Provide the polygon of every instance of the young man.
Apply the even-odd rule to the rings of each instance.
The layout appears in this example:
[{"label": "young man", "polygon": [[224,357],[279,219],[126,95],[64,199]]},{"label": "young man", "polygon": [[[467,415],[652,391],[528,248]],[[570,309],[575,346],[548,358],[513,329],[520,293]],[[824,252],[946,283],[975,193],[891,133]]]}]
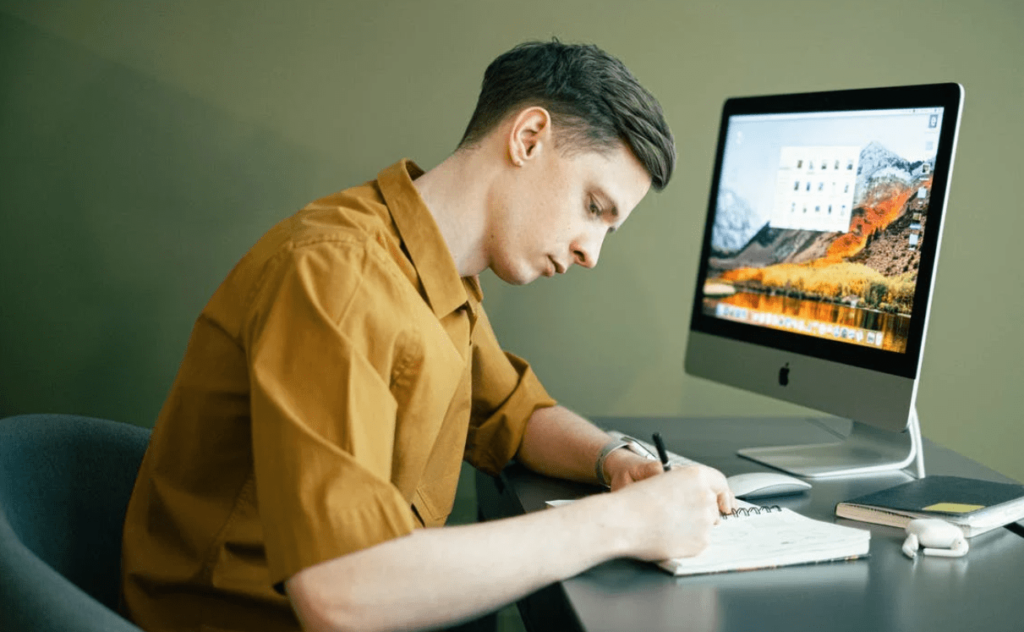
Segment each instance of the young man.
[{"label": "young man", "polygon": [[[523,284],[579,266],[595,267],[605,238],[622,224],[651,187],[665,187],[674,164],[673,140],[656,101],[618,61],[594,47],[527,43],[497,58],[487,70],[477,108],[457,152],[426,174],[406,160],[382,170],[376,180],[317,201],[270,230],[237,265],[199,316],[175,383],[157,423],[125,518],[123,602],[125,613],[146,630],[414,629],[464,621],[615,556],[652,560],[695,554],[705,546],[712,525],[734,502],[719,471],[697,466],[662,474],[661,465],[610,444],[608,435],[550,399],[526,362],[500,349],[483,310],[476,275],[488,268],[508,283]],[[498,522],[438,529],[451,510],[462,459],[496,474],[512,457],[543,474],[610,485],[614,493],[596,495],[563,508]]]}]

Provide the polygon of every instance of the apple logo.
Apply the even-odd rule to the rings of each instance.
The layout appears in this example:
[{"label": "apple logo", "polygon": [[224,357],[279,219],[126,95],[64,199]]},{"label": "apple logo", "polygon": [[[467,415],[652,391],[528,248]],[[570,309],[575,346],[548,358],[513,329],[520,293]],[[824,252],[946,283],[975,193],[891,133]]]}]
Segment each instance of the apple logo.
[{"label": "apple logo", "polygon": [[787,386],[789,382],[789,375],[790,371],[788,362],[779,370],[778,381],[781,386]]}]

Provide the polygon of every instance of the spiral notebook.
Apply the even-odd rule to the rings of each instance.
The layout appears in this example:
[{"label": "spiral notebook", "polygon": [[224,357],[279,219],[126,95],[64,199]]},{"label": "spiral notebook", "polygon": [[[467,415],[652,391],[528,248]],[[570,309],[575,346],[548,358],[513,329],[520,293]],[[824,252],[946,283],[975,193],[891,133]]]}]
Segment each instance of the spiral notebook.
[{"label": "spiral notebook", "polygon": [[[659,567],[677,576],[681,576],[765,569],[805,564],[851,560],[869,556],[870,531],[808,518],[791,510],[775,506],[759,506],[743,501],[738,501],[739,508],[735,513],[723,516],[719,523],[713,527],[709,546],[697,556],[664,560],[656,563]],[[551,500],[546,503],[549,507],[557,507],[573,502],[572,500]]]},{"label": "spiral notebook", "polygon": [[709,546],[695,557],[670,559],[657,563],[661,568],[677,576],[764,569],[795,565],[855,559],[868,556],[870,541],[869,531],[808,518],[791,510],[774,506],[761,507],[740,501],[738,512],[726,516],[713,528]]}]

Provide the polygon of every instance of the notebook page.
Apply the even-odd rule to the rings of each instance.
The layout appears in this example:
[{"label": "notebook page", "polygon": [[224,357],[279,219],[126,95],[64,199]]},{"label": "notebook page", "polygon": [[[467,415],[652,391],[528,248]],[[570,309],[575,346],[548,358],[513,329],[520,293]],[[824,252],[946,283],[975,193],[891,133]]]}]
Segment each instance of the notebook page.
[{"label": "notebook page", "polygon": [[713,529],[708,547],[695,557],[666,560],[658,565],[678,575],[709,573],[790,565],[862,556],[868,553],[870,537],[869,531],[811,519],[787,509],[774,509],[769,512],[724,518]]}]

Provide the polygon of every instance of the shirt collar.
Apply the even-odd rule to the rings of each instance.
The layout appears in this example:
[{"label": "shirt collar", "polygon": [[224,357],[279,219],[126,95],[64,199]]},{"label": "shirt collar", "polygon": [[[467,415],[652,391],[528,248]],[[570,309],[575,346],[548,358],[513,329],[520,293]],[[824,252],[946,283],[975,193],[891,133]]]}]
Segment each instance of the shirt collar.
[{"label": "shirt collar", "polygon": [[[454,311],[467,302],[466,287],[460,277],[452,255],[432,215],[412,181],[424,173],[416,164],[406,158],[378,173],[378,184],[385,201],[426,293],[428,302],[438,319]],[[478,293],[479,288],[474,279],[473,284]]]}]

